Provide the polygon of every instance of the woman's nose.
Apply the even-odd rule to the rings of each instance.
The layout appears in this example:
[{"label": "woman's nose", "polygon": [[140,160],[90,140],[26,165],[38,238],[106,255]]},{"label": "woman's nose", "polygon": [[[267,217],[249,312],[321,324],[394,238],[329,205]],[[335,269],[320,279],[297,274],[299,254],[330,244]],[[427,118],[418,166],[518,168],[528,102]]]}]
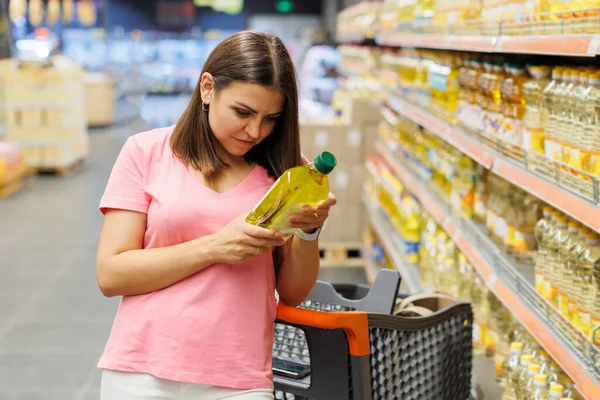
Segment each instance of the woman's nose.
[{"label": "woman's nose", "polygon": [[260,121],[254,120],[251,121],[250,120],[246,126],[245,131],[251,138],[256,139],[259,137],[260,133]]}]

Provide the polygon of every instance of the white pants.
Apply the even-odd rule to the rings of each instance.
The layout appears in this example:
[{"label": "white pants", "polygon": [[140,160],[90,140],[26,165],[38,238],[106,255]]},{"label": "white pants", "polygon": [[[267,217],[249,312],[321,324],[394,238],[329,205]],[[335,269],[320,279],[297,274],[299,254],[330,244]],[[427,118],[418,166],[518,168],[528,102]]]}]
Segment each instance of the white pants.
[{"label": "white pants", "polygon": [[185,383],[161,379],[147,374],[123,372],[108,370],[102,370],[101,400],[219,400],[223,399],[240,400],[274,400],[273,389],[240,390],[200,384]]}]

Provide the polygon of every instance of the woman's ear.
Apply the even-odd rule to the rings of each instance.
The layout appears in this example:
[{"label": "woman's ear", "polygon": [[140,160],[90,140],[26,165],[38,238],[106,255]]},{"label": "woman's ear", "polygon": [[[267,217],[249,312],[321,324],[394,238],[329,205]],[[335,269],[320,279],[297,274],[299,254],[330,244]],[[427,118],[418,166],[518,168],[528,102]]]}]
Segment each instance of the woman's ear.
[{"label": "woman's ear", "polygon": [[202,74],[200,87],[202,100],[204,104],[209,105],[212,99],[214,91],[214,77],[210,73],[206,72]]}]

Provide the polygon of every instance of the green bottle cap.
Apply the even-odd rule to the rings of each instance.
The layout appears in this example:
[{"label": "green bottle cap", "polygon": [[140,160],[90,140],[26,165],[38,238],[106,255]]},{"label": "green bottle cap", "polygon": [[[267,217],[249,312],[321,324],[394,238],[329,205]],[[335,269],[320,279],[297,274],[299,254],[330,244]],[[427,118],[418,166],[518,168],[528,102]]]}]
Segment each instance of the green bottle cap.
[{"label": "green bottle cap", "polygon": [[336,167],[337,161],[335,157],[332,153],[326,151],[322,152],[315,158],[314,163],[315,168],[320,172],[324,174],[328,174]]}]

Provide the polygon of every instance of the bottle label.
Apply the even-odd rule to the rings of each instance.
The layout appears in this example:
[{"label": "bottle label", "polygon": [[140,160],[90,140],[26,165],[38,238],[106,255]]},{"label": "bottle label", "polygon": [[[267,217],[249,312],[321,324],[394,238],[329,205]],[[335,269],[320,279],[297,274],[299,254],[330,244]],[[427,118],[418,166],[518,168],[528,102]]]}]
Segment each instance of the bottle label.
[{"label": "bottle label", "polygon": [[515,237],[515,228],[511,225],[507,225],[507,228],[506,233],[504,237],[504,241],[505,245],[510,247],[514,247]]},{"label": "bottle label", "polygon": [[570,321],[574,321],[577,314],[577,305],[576,301],[570,300],[568,302],[568,318]]},{"label": "bottle label", "polygon": [[495,372],[498,377],[502,377],[503,375],[503,366],[508,357],[507,356],[507,355],[497,351],[494,356],[494,360]]},{"label": "bottle label", "polygon": [[539,294],[543,295],[544,289],[544,278],[541,272],[542,271],[537,270],[535,274],[535,284],[536,290]]},{"label": "bottle label", "polygon": [[596,338],[592,337],[593,332],[593,328],[597,327],[600,323],[600,318],[591,318],[590,335],[590,340],[593,340],[595,346],[600,347],[600,328],[596,333],[595,337]]},{"label": "bottle label", "polygon": [[530,151],[534,151],[543,154],[545,153],[544,144],[544,129],[533,129],[523,128],[523,146],[526,150]]},{"label": "bottle label", "polygon": [[569,318],[568,303],[568,298],[566,294],[562,292],[559,291],[558,296],[558,307],[561,314],[567,318]]},{"label": "bottle label", "polygon": [[551,284],[548,278],[544,277],[544,287],[543,294],[546,299],[549,300],[551,299]]},{"label": "bottle label", "polygon": [[521,136],[522,132],[522,125],[521,121],[515,118],[511,118],[505,117],[502,121],[502,128],[503,140],[514,145],[522,146],[522,140]]},{"label": "bottle label", "polygon": [[578,312],[579,316],[579,327],[586,337],[589,337],[591,328],[591,314],[589,311],[580,309]]},{"label": "bottle label", "polygon": [[569,165],[570,165],[574,168],[581,169],[580,161],[580,149],[576,148],[570,148],[569,161]]},{"label": "bottle label", "polygon": [[557,286],[551,283],[550,300],[554,305],[558,307],[558,304],[559,290]]},{"label": "bottle label", "polygon": [[486,208],[483,196],[479,193],[475,193],[474,196],[474,213],[477,217],[481,219],[485,219],[486,217]]},{"label": "bottle label", "polygon": [[554,159],[553,155],[554,149],[554,142],[553,140],[549,138],[545,138],[544,141],[544,152],[547,158],[552,159]]}]

